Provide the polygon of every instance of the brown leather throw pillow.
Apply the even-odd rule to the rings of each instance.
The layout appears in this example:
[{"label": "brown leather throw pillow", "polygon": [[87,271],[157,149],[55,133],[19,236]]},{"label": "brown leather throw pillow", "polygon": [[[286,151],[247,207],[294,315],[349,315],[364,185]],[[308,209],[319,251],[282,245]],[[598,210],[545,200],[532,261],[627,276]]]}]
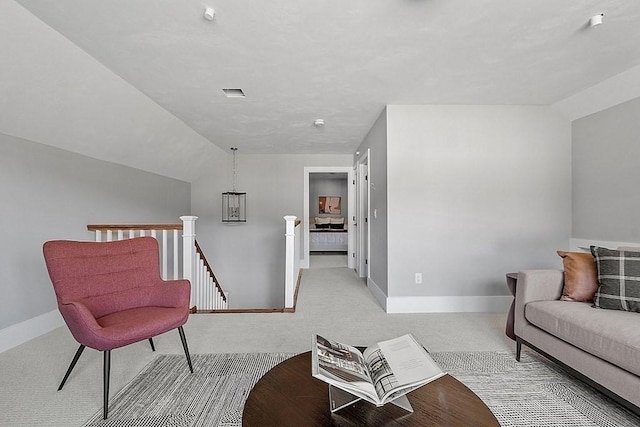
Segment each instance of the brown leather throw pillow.
[{"label": "brown leather throw pillow", "polygon": [[597,270],[595,260],[591,253],[575,252],[557,251],[557,254],[563,259],[564,273],[564,285],[562,295],[560,299],[564,301],[569,301],[592,302],[595,294],[598,289]]}]

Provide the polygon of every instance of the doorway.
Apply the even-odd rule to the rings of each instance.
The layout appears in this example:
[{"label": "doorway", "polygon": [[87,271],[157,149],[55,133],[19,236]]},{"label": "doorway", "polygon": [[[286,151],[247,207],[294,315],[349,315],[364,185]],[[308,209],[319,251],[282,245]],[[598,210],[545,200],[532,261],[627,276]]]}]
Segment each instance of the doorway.
[{"label": "doorway", "polygon": [[353,223],[355,219],[355,189],[354,172],[351,167],[304,167],[304,190],[303,247],[301,263],[302,268],[311,268],[311,258],[315,253],[323,258],[316,258],[315,266],[345,266],[351,269],[355,268],[355,252]]}]

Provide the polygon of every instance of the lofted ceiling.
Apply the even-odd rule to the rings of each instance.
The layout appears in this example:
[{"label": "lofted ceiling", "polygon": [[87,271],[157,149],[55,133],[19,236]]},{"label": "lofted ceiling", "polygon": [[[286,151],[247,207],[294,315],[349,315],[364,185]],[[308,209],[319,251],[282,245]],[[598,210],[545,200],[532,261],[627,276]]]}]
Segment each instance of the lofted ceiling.
[{"label": "lofted ceiling", "polygon": [[[564,1],[548,0],[327,0],[310,2],[298,0],[108,0],[14,0],[49,27],[206,140],[225,150],[235,145],[241,153],[352,154],[386,104],[508,104],[551,105],[640,64],[640,3],[635,1],[591,0]],[[247,96],[243,99],[225,98],[223,88],[241,88]],[[604,12],[604,24],[596,28],[588,28],[589,17]],[[203,18],[204,7],[214,7],[216,14],[211,23]],[[77,82],[72,80],[59,83],[72,92]],[[316,118],[325,119],[325,127],[313,127]]]}]

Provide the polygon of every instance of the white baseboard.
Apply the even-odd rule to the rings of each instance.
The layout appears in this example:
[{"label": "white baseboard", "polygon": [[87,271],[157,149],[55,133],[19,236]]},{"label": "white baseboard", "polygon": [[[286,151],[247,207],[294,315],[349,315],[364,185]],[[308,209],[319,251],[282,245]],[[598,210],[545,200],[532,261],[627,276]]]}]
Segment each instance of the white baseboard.
[{"label": "white baseboard", "polygon": [[386,313],[433,313],[456,312],[478,312],[501,313],[507,312],[513,300],[513,296],[414,296],[410,297],[388,297],[386,303]]},{"label": "white baseboard", "polygon": [[387,297],[386,295],[375,282],[374,280],[367,276],[367,287],[374,297],[385,311],[387,311]]},{"label": "white baseboard", "polygon": [[16,347],[37,337],[45,334],[65,324],[63,319],[57,309],[0,330],[0,353],[10,349]]}]

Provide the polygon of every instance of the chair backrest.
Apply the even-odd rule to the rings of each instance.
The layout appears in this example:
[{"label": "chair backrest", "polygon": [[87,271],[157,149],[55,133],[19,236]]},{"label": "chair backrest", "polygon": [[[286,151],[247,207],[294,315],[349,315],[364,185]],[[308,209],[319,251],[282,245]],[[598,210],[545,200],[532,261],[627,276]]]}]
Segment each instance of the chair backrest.
[{"label": "chair backrest", "polygon": [[161,280],[159,270],[159,255],[158,242],[153,237],[140,237],[121,241],[107,242],[87,242],[58,240],[46,242],[43,246],[43,252],[49,275],[53,284],[59,306],[76,300],[84,303],[96,318],[114,312],[136,307],[140,304],[135,296],[143,292],[145,287],[155,285]]}]

